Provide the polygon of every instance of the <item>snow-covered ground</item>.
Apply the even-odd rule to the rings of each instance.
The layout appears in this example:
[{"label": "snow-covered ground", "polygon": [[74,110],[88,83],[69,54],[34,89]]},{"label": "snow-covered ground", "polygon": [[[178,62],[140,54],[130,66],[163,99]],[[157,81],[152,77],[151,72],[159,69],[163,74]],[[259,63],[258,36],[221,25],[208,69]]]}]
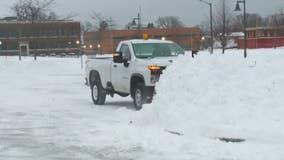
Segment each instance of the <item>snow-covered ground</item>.
[{"label": "snow-covered ground", "polygon": [[[284,49],[261,49],[248,51],[248,59],[243,59],[242,50],[230,50],[224,55],[218,53],[211,55],[206,52],[201,52],[193,59],[188,55],[179,57],[163,74],[157,88],[157,93],[152,104],[145,105],[139,113],[132,108],[132,99],[116,97],[114,99],[108,98],[105,106],[96,106],[92,104],[89,87],[84,85],[84,71],[80,69],[80,59],[72,58],[39,58],[36,62],[31,58],[24,58],[22,62],[17,61],[17,57],[0,57],[0,160],[27,160],[34,159],[45,160],[54,159],[87,160],[91,159],[122,160],[132,159],[173,160],[207,159],[220,160],[284,160],[284,98],[284,74],[282,69],[284,65]],[[246,139],[241,143],[227,143],[217,140],[222,137]]]}]

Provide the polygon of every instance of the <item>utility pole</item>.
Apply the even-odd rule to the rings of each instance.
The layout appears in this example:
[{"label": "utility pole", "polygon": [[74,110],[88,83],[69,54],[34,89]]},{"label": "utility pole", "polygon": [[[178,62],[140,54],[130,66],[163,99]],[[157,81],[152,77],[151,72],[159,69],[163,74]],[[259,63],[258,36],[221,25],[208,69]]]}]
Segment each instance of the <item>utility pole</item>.
[{"label": "utility pole", "polygon": [[245,47],[244,52],[244,58],[247,58],[247,35],[246,28],[247,24],[246,15],[246,2],[247,1],[243,0],[244,8],[244,40],[245,44],[243,45],[245,46],[244,49]]},{"label": "utility pole", "polygon": [[214,46],[213,47],[214,42],[213,33],[213,15],[212,11],[213,13],[212,8],[212,3],[209,3],[210,7],[210,37],[211,41],[210,39],[211,43],[210,42],[211,46],[211,54],[213,54],[213,50]]},{"label": "utility pole", "polygon": [[139,31],[141,29],[141,25],[140,20],[141,20],[140,13],[138,13],[137,18],[138,22],[138,26],[137,27]]},{"label": "utility pole", "polygon": [[243,13],[243,17],[244,23],[243,27],[244,37],[244,58],[247,58],[247,35],[246,28],[247,24],[246,17],[246,0],[238,0],[236,4],[235,12],[236,11],[241,11],[239,4],[239,3],[243,3],[244,8]]},{"label": "utility pole", "polygon": [[222,6],[223,14],[222,12],[223,16],[223,27],[222,31],[223,29],[222,34],[222,52],[224,55],[225,51],[226,39],[226,34],[225,36],[226,32],[226,13],[225,0],[223,0]]},{"label": "utility pole", "polygon": [[206,4],[210,7],[210,41],[211,51],[210,51],[212,55],[213,53],[213,46],[214,42],[213,31],[213,17],[212,8],[212,4],[213,3],[209,2],[203,0],[200,0],[200,2],[202,2]]},{"label": "utility pole", "polygon": [[[133,26],[137,25],[138,35],[139,36],[141,36],[141,8],[139,5],[139,11],[137,17],[134,17],[132,23]],[[137,24],[136,22],[137,19]]]}]

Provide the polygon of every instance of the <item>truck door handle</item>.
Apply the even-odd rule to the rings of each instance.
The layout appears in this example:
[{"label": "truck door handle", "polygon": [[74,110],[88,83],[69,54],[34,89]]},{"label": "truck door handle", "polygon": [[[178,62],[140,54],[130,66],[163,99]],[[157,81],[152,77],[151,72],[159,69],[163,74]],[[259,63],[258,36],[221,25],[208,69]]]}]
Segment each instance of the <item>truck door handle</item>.
[{"label": "truck door handle", "polygon": [[113,67],[117,67],[117,65],[113,65]]}]

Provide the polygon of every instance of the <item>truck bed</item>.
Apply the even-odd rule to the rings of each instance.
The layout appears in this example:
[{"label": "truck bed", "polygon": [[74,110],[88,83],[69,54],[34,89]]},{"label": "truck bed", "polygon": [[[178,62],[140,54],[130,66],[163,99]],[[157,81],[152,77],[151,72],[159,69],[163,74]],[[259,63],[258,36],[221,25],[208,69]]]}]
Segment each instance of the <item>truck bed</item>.
[{"label": "truck bed", "polygon": [[88,55],[87,58],[90,59],[108,59],[112,60],[113,56],[110,54],[106,54],[108,55]]},{"label": "truck bed", "polygon": [[[112,54],[110,58],[110,56],[101,55],[99,56],[88,56],[89,63],[88,61],[86,68],[87,76],[89,74],[91,70],[96,70],[100,75],[101,81],[104,88],[106,88],[106,82],[110,81],[111,77],[111,67],[113,59]],[[87,78],[89,78],[88,76]]]}]

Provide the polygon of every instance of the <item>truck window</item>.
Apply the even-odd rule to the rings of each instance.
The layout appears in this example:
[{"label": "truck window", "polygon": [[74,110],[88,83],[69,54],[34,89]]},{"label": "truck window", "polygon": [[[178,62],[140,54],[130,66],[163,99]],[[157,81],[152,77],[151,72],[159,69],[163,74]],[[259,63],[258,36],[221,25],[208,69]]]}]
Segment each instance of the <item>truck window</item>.
[{"label": "truck window", "polygon": [[123,43],[120,49],[120,52],[122,52],[123,59],[126,60],[130,61],[131,59],[131,53],[129,48],[128,45],[124,44]]},{"label": "truck window", "polygon": [[176,56],[180,54],[184,54],[184,50],[178,45],[175,43],[136,43],[138,44],[133,44],[134,52],[137,58],[147,58],[151,57],[152,58],[157,57],[161,57]]}]

